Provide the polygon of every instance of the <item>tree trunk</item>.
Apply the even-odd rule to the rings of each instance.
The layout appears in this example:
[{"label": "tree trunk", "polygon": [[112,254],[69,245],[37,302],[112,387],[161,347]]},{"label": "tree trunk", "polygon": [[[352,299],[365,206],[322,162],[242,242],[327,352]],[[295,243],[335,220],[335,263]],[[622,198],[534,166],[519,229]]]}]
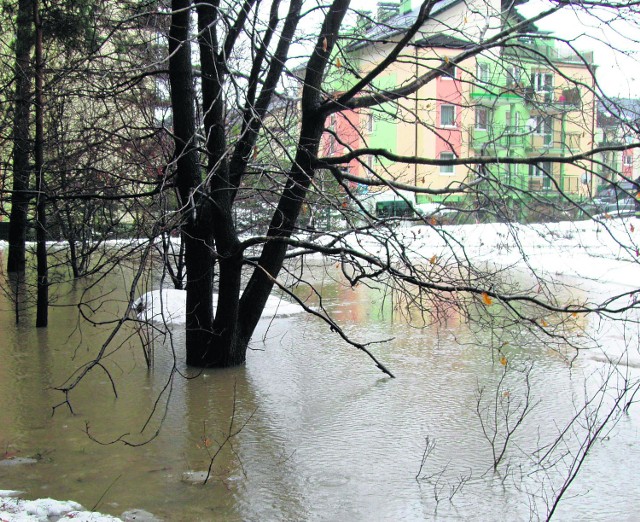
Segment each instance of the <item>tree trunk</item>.
[{"label": "tree trunk", "polygon": [[34,149],[35,153],[35,161],[37,196],[36,216],[37,230],[37,306],[36,327],[46,327],[48,323],[48,266],[46,242],[47,236],[46,205],[47,196],[45,191],[44,176],[44,121],[43,88],[42,28],[39,13],[38,0],[34,0],[34,21],[36,30],[35,89],[35,110],[36,116]]},{"label": "tree trunk", "polygon": [[169,36],[169,75],[173,113],[174,136],[175,146],[176,178],[183,222],[182,240],[185,246],[185,266],[187,274],[186,291],[186,338],[187,364],[195,366],[209,366],[209,358],[213,325],[213,308],[212,303],[215,260],[213,256],[213,245],[210,237],[198,223],[206,221],[205,216],[198,216],[201,185],[200,169],[196,147],[195,97],[192,73],[191,50],[189,39],[189,22],[191,2],[187,0],[172,0],[172,18]]},{"label": "tree trunk", "polygon": [[[172,21],[169,38],[171,95],[173,114],[177,183],[183,220],[187,279],[186,342],[187,364],[201,367],[225,367],[241,364],[245,361],[247,348],[273,287],[273,281],[282,267],[287,249],[286,239],[291,237],[313,176],[313,160],[317,154],[326,116],[320,109],[320,85],[332,45],[325,44],[338,30],[348,6],[348,0],[339,0],[334,3],[323,25],[317,52],[308,65],[307,77],[312,79],[303,94],[302,128],[293,167],[268,231],[269,240],[265,245],[259,262],[241,298],[243,255],[233,220],[233,198],[247,167],[247,151],[255,141],[277,82],[298,20],[302,1],[292,2],[280,43],[259,102],[256,122],[244,129],[245,137],[233,164],[238,171],[230,172],[227,156],[224,86],[227,56],[217,41],[216,27],[217,9],[215,0],[204,0],[197,4],[200,53],[203,125],[206,141],[207,177],[202,180],[196,149],[196,98],[193,87],[189,38],[189,9],[193,7],[191,0],[172,0]],[[211,305],[216,263],[219,267],[218,305],[214,317]]]},{"label": "tree trunk", "polygon": [[30,172],[29,160],[31,147],[29,131],[30,98],[32,71],[30,63],[30,56],[33,45],[33,15],[34,5],[33,0],[19,0],[17,22],[15,80],[16,84],[13,129],[14,146],[13,151],[13,190],[11,198],[11,205],[9,231],[9,244],[7,272],[24,272],[26,264],[26,238],[28,219],[28,211],[29,197],[27,193],[29,188]]}]

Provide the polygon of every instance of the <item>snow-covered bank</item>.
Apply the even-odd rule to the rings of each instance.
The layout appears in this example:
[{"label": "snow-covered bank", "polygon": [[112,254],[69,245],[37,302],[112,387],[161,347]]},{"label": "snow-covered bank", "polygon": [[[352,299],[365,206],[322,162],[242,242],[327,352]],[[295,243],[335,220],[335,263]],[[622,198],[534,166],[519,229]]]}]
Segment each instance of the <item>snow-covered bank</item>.
[{"label": "snow-covered bank", "polygon": [[0,520],[15,522],[47,522],[51,521],[66,522],[116,522],[125,521],[150,522],[158,520],[149,513],[136,510],[123,513],[122,518],[115,517],[85,510],[80,504],[72,501],[59,501],[48,498],[33,500],[24,500],[20,498],[21,492],[9,490],[0,490]]},{"label": "snow-covered bank", "polygon": [[[456,263],[461,259],[467,259],[474,264],[483,263],[492,264],[501,268],[510,267],[534,270],[541,275],[561,275],[583,279],[627,285],[633,285],[640,280],[640,219],[632,217],[590,221],[564,222],[526,225],[514,223],[475,224],[437,227],[425,226],[400,226],[394,231],[408,247],[403,254],[423,263],[437,260],[435,264],[443,266],[449,263]],[[372,238],[365,241],[353,239],[352,247],[376,255],[384,255],[387,245]]]}]

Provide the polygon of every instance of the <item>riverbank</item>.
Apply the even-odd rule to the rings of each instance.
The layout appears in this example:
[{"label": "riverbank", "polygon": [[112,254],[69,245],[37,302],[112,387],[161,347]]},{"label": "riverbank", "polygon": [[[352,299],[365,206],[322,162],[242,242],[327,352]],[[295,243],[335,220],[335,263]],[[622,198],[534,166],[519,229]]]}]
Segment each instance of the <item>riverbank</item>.
[{"label": "riverbank", "polygon": [[33,500],[27,500],[20,498],[23,492],[8,490],[0,490],[0,520],[16,522],[46,522],[51,521],[64,522],[68,521],[79,522],[126,522],[130,521],[143,522],[150,522],[157,519],[148,513],[139,511],[131,511],[123,513],[122,518],[106,515],[96,512],[88,511],[75,501],[60,501],[48,498],[44,498]]}]

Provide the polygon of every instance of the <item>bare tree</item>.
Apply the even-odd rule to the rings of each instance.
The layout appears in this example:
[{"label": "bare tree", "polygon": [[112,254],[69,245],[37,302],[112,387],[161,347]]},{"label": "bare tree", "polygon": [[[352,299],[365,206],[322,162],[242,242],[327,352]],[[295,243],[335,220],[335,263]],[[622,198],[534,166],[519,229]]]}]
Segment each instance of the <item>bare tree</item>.
[{"label": "bare tree", "polygon": [[[549,243],[563,239],[541,222],[571,220],[571,234],[590,219],[616,242],[628,262],[638,263],[638,244],[625,223],[621,234],[614,218],[638,189],[633,169],[617,168],[614,156],[634,164],[634,151],[640,148],[638,121],[623,116],[624,102],[608,95],[597,82],[595,56],[572,40],[537,29],[536,24],[565,11],[583,10],[604,20],[610,15],[632,24],[637,5],[602,2],[555,2],[527,16],[517,1],[420,2],[420,6],[381,4],[378,14],[354,9],[348,0],[317,2],[174,0],[170,4],[137,2],[103,13],[94,47],[62,65],[51,83],[49,156],[51,169],[47,197],[53,217],[71,245],[84,235],[91,253],[94,223],[109,215],[106,233],[118,222],[130,224],[140,244],[103,253],[95,273],[103,273],[128,256],[137,258],[126,310],[96,358],[60,388],[67,396],[92,368],[101,368],[110,343],[130,320],[141,283],[155,254],[161,259],[162,272],[155,279],[181,288],[186,275],[186,363],[198,367],[227,367],[245,363],[248,346],[274,290],[326,323],[331,332],[373,359],[377,368],[392,377],[392,372],[365,340],[353,338],[323,306],[316,280],[306,274],[306,258],[315,253],[340,270],[348,287],[364,284],[382,289],[409,320],[443,321],[453,309],[479,332],[492,335],[486,345],[499,349],[514,338],[548,346],[571,362],[588,343],[574,323],[591,313],[634,321],[623,313],[637,309],[637,288],[591,300],[577,300],[556,278],[534,266],[525,231]],[[487,411],[481,387],[476,408],[493,451],[492,468],[498,469],[531,405],[528,390],[518,406],[501,386],[505,370]],[[491,260],[468,247],[462,231],[446,224],[503,222]],[[598,111],[606,111],[612,122],[605,131],[598,126]],[[600,195],[609,188],[615,191],[611,209]],[[89,268],[81,254],[73,275]],[[13,190],[13,196],[28,193],[27,186]]]}]

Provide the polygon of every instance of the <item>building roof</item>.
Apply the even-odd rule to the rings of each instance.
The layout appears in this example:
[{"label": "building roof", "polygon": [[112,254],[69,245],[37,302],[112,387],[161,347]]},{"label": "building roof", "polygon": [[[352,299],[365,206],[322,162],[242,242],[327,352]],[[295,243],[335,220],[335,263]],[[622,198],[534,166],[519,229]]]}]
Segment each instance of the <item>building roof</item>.
[{"label": "building roof", "polygon": [[[359,40],[349,45],[350,50],[363,47],[372,42],[382,42],[407,31],[415,22],[421,9],[415,8],[407,12],[396,14],[382,20],[378,20],[373,23],[369,22]],[[464,48],[469,46],[463,44],[464,40],[456,37],[440,34],[424,38],[415,44],[425,46],[427,42],[436,47]],[[524,17],[518,13],[515,7],[525,3],[530,0],[501,0],[501,7],[504,13],[508,13],[509,18],[516,23],[523,21]],[[431,19],[466,0],[439,0],[430,12]],[[523,28],[520,32],[534,33],[540,30],[532,23]],[[371,20],[375,17],[370,12],[366,12],[367,18]]]},{"label": "building roof", "polygon": [[604,127],[616,126],[624,123],[633,124],[640,124],[640,99],[630,98],[611,98],[603,100],[598,100],[597,104],[598,122],[599,126]]},{"label": "building roof", "polygon": [[[383,41],[403,33],[411,27],[415,22],[419,14],[420,8],[415,8],[408,12],[397,14],[383,20],[378,20],[364,30],[360,40],[350,44],[349,48],[354,49],[364,47],[372,41]],[[431,16],[434,16],[445,11],[451,7],[465,0],[440,0],[431,12]],[[366,16],[372,16],[370,12]]]}]

